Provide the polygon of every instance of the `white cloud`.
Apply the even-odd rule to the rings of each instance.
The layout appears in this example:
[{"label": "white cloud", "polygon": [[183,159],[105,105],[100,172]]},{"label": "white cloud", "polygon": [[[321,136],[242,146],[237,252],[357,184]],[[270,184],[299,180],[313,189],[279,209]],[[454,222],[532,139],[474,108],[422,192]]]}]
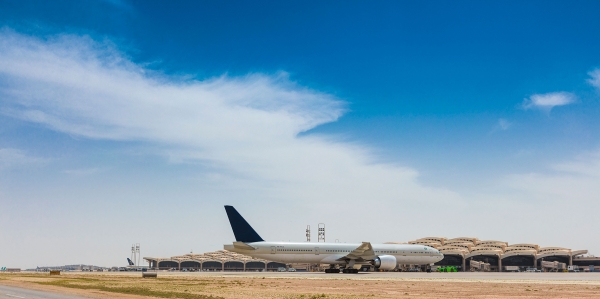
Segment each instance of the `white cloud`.
[{"label": "white cloud", "polygon": [[[418,174],[414,169],[377,163],[366,147],[337,141],[330,137],[312,135],[301,137],[297,135],[319,125],[337,120],[343,114],[345,103],[331,95],[298,85],[282,72],[274,75],[252,74],[241,77],[223,76],[202,81],[183,81],[153,72],[131,62],[109,44],[100,44],[86,37],[62,36],[43,40],[4,30],[0,37],[0,78],[3,112],[14,117],[45,125],[57,131],[97,139],[146,141],[166,149],[166,154],[177,161],[196,160],[212,164],[211,172],[206,174],[206,180],[213,180],[213,186],[249,185],[262,190],[264,197],[283,198],[290,202],[318,203],[339,210],[342,204],[381,204],[406,210],[417,209],[420,204],[432,205],[450,200],[460,200],[455,192],[422,186],[417,182]],[[393,214],[393,209],[387,209],[387,213]]]},{"label": "white cloud", "polygon": [[505,119],[501,118],[498,121],[498,127],[499,129],[504,131],[509,129],[512,125],[512,123]]},{"label": "white cloud", "polygon": [[549,112],[553,108],[557,106],[562,106],[570,104],[576,102],[576,97],[574,94],[566,92],[551,92],[553,93],[539,94],[535,94],[529,97],[529,99],[525,99],[522,105],[524,109],[531,109],[535,108]]},{"label": "white cloud", "polygon": [[594,70],[589,72],[588,74],[589,74],[591,78],[587,80],[588,83],[598,89],[600,89],[600,69],[596,69]]}]

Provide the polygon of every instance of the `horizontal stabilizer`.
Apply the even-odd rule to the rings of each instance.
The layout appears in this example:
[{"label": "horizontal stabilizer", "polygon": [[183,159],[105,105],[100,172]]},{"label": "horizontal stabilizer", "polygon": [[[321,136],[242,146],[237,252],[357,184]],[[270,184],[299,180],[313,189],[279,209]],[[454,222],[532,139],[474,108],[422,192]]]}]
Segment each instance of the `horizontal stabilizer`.
[{"label": "horizontal stabilizer", "polygon": [[244,250],[255,250],[257,249],[253,247],[242,242],[234,242],[233,244],[234,248]]}]

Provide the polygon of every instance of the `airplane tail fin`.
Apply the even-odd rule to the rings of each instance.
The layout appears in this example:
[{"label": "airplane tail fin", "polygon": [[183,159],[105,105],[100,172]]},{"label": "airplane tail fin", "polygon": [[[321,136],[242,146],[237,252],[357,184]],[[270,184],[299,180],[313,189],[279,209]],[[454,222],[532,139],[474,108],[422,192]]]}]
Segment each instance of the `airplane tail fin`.
[{"label": "airplane tail fin", "polygon": [[129,257],[128,259],[127,257],[127,260],[130,266],[133,266],[134,264]]},{"label": "airplane tail fin", "polygon": [[237,242],[242,242],[247,243],[256,242],[260,242],[264,241],[248,223],[237,211],[233,206],[226,205],[225,208],[228,217],[233,231]]}]

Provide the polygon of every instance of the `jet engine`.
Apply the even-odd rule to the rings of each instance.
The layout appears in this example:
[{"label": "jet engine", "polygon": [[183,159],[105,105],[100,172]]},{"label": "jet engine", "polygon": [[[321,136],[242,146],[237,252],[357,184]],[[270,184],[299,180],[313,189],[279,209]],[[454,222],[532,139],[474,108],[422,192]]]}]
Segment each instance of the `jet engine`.
[{"label": "jet engine", "polygon": [[395,257],[391,255],[383,255],[375,258],[372,263],[375,267],[384,270],[393,270],[395,269],[397,265],[397,261]]}]

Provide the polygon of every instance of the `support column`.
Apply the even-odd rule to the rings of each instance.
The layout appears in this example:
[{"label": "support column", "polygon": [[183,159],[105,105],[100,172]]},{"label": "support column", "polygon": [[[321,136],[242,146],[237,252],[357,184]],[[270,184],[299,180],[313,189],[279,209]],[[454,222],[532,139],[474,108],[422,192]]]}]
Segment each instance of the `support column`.
[{"label": "support column", "polygon": [[466,260],[463,254],[462,263],[462,271],[465,272],[466,270]]},{"label": "support column", "polygon": [[222,263],[222,267],[221,272],[224,272],[224,266],[225,262],[223,260]]},{"label": "support column", "polygon": [[534,268],[538,269],[537,268],[537,258],[538,257],[534,256],[534,266],[533,264]]},{"label": "support column", "polygon": [[178,270],[181,271],[181,262],[178,262]]},{"label": "support column", "polygon": [[569,266],[572,266],[573,258],[571,254],[569,257]]},{"label": "support column", "polygon": [[246,272],[246,261],[244,261],[243,266],[243,272]]},{"label": "support column", "polygon": [[498,255],[498,272],[502,272],[502,262],[501,255]]}]

